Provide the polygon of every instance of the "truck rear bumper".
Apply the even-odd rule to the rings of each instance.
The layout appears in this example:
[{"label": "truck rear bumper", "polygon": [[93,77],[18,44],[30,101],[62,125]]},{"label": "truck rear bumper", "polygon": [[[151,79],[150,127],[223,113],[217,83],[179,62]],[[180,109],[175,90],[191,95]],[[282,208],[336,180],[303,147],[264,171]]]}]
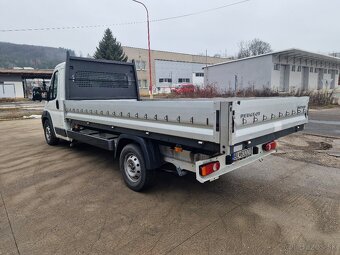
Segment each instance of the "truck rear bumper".
[{"label": "truck rear bumper", "polygon": [[[258,153],[241,160],[236,161],[231,164],[227,164],[226,161],[226,155],[222,155],[204,160],[198,161],[196,162],[195,166],[196,178],[199,182],[203,183],[208,181],[212,181],[217,179],[222,175],[242,167],[252,163],[265,157],[275,152],[275,150],[268,152],[265,151],[258,147],[259,148],[259,152]],[[200,175],[200,166],[212,162],[214,162],[217,161],[220,163],[220,169],[206,176],[204,176]]]}]

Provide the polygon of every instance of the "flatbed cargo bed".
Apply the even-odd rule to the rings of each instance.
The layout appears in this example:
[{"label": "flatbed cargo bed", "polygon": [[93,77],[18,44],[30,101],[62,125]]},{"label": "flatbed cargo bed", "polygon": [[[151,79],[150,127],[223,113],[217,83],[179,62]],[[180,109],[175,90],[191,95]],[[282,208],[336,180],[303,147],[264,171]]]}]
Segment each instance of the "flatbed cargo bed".
[{"label": "flatbed cargo bed", "polygon": [[112,130],[119,128],[133,129],[139,131],[162,135],[192,139],[202,143],[206,142],[226,146],[232,146],[242,142],[247,141],[276,132],[305,124],[308,118],[307,111],[308,97],[288,97],[284,98],[277,98],[247,99],[230,98],[209,100],[185,100],[157,101],[115,100],[65,100],[65,119],[81,121],[87,123],[94,123],[110,126]]}]

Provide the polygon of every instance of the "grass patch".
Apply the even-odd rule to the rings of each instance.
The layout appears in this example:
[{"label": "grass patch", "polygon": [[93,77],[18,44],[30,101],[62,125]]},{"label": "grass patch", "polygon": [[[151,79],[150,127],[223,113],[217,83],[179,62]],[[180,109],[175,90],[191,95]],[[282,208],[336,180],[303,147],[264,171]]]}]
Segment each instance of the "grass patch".
[{"label": "grass patch", "polygon": [[25,116],[36,115],[40,115],[42,114],[42,110],[27,110],[19,108],[6,108],[6,110],[2,109],[0,109],[0,120],[6,120],[21,119]]},{"label": "grass patch", "polygon": [[30,101],[30,99],[26,98],[0,98],[0,103],[6,103],[17,102],[26,101]]}]

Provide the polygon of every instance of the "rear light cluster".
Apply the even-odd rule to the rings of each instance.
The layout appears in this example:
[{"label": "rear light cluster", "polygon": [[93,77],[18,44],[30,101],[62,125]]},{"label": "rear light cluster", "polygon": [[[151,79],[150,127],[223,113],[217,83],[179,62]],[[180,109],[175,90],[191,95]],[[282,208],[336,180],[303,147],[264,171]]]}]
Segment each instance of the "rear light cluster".
[{"label": "rear light cluster", "polygon": [[213,161],[215,162],[211,162],[200,166],[200,175],[202,176],[206,176],[214,172],[219,170],[220,168],[220,162],[218,161]]},{"label": "rear light cluster", "polygon": [[275,150],[277,147],[277,143],[274,141],[270,142],[266,144],[262,144],[264,145],[262,146],[263,150],[269,152],[267,151]]}]

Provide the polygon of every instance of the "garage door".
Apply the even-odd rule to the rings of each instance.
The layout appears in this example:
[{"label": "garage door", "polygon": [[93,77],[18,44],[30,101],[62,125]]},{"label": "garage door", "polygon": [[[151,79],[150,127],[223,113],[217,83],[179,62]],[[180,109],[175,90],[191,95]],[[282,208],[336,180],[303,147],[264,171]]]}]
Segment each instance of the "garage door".
[{"label": "garage door", "polygon": [[0,84],[0,98],[14,98],[16,97],[15,92],[15,88],[14,84]]}]

